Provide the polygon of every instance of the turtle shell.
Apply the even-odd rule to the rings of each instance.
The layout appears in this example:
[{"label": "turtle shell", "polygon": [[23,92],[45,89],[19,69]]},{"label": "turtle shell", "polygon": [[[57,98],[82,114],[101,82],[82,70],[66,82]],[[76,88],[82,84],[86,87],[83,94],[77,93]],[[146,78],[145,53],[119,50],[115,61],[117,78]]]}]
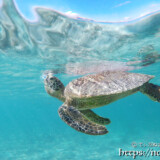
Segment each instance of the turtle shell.
[{"label": "turtle shell", "polygon": [[123,93],[127,91],[135,89],[141,86],[145,83],[149,81],[151,79],[155,77],[151,75],[140,74],[136,73],[123,72],[117,71],[106,71],[108,72],[103,72],[101,73],[88,75],[77,79],[72,81],[66,86],[64,94],[68,97],[73,98],[73,97],[80,98],[100,96],[108,95],[112,95],[120,93]]}]

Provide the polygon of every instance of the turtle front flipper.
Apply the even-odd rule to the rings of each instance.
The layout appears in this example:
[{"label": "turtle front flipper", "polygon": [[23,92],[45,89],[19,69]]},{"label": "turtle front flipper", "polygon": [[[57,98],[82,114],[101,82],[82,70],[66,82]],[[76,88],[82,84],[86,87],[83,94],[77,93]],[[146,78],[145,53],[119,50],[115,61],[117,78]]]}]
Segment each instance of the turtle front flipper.
[{"label": "turtle front flipper", "polygon": [[97,124],[103,125],[107,125],[110,124],[111,120],[110,122],[110,119],[106,118],[104,118],[98,115],[91,110],[89,109],[87,110],[81,110],[80,112],[88,119],[93,122]]},{"label": "turtle front flipper", "polygon": [[64,104],[59,108],[58,112],[59,114],[59,115],[64,122],[76,130],[87,134],[94,135],[103,135],[107,133],[108,133],[108,132],[105,126],[104,126],[94,123],[86,118],[81,112],[74,107],[72,106],[68,106]]}]

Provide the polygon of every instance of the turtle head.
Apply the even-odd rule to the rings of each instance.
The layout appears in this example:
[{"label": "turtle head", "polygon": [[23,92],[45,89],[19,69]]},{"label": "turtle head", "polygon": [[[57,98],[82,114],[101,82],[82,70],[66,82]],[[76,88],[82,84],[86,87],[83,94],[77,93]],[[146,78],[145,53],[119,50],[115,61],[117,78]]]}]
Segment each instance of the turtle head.
[{"label": "turtle head", "polygon": [[53,76],[52,72],[51,74],[50,72],[45,79],[44,81],[46,92],[47,90],[47,93],[54,97],[55,97],[63,101],[64,101],[64,93],[63,95],[64,91],[64,87],[65,88],[63,84],[57,77]]}]

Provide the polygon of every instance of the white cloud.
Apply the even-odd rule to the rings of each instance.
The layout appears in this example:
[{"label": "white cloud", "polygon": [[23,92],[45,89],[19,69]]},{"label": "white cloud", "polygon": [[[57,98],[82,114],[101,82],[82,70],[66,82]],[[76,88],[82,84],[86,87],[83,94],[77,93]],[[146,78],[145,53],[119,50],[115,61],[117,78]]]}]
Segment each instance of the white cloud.
[{"label": "white cloud", "polygon": [[142,17],[147,15],[151,12],[148,11],[148,12],[141,13],[139,17]]},{"label": "white cloud", "polygon": [[65,16],[66,15],[71,18],[76,18],[80,17],[78,13],[75,13],[71,11],[67,11],[69,12],[65,12]]},{"label": "white cloud", "polygon": [[[155,3],[153,4],[152,4],[138,8],[137,8],[136,12],[132,12],[127,14],[126,16],[122,17],[121,16],[118,18],[114,19],[114,14],[112,18],[112,15],[109,16],[107,15],[104,16],[104,15],[100,17],[96,17],[95,19],[95,17],[92,19],[98,22],[122,22],[131,21],[142,17],[147,15],[151,13],[153,13],[159,10],[160,12],[160,3]],[[76,18],[81,18],[87,20],[93,20],[91,19],[90,19],[83,17],[77,13],[74,12],[70,10],[70,11],[65,12],[65,14],[63,11],[63,14],[71,18],[78,19]],[[132,3],[132,1],[126,1],[124,2],[119,4],[114,7],[115,8],[120,7],[124,5],[126,5],[130,3]]]},{"label": "white cloud", "polygon": [[138,16],[141,17],[142,17],[155,12],[160,10],[160,4],[156,3],[158,4],[152,4],[144,9],[140,15]]},{"label": "white cloud", "polygon": [[113,7],[114,8],[120,7],[125,5],[131,3],[131,1],[126,1],[124,2],[119,4]]},{"label": "white cloud", "polygon": [[124,17],[124,20],[128,20],[132,18],[130,17]]}]

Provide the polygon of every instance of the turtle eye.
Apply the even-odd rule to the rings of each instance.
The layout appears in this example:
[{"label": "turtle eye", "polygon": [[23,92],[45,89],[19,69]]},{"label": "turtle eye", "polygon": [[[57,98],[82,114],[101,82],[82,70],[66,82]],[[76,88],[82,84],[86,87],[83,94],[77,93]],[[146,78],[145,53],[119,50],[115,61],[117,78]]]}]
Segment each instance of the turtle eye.
[{"label": "turtle eye", "polygon": [[53,76],[52,78],[51,76],[50,80],[54,80]]}]

